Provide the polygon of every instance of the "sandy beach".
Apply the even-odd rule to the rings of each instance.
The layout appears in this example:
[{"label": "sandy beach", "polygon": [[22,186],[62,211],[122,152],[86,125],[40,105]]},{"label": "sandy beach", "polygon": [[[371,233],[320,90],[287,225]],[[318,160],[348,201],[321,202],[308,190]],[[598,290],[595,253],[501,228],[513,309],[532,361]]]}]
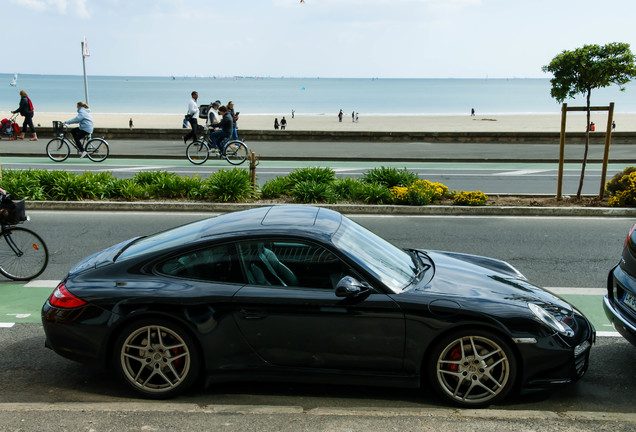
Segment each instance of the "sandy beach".
[{"label": "sandy beach", "polygon": [[[521,115],[431,116],[365,116],[361,112],[358,122],[352,122],[351,115],[345,116],[342,122],[338,121],[336,114],[320,116],[304,116],[298,113],[292,120],[291,115],[285,115],[287,122],[287,130],[348,131],[445,132],[560,132],[561,117],[560,111],[553,114]],[[135,128],[143,128],[178,129],[182,126],[183,114],[166,115],[146,114],[121,115],[92,113],[97,128],[128,128],[128,120],[132,117]],[[275,116],[251,115],[246,113],[240,115],[239,128],[246,130],[273,130]],[[63,113],[41,113],[35,112],[34,121],[35,126],[50,127],[53,120],[69,120],[77,114],[71,112]],[[614,115],[617,132],[636,132],[636,114],[619,114]],[[585,128],[585,113],[568,113],[566,126],[568,132],[583,132]],[[592,113],[592,120],[595,124],[597,133],[606,130],[608,113],[597,111]],[[21,126],[22,120],[19,116],[18,121]]]}]

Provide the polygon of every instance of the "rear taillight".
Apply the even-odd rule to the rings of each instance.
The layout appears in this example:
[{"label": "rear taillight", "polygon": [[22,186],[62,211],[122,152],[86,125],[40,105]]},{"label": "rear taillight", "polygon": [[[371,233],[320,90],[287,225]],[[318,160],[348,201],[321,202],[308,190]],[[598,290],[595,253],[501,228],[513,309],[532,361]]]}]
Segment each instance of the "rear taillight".
[{"label": "rear taillight", "polygon": [[72,295],[67,289],[64,284],[65,283],[60,283],[49,298],[49,302],[52,306],[60,308],[76,308],[87,304],[86,302]]},{"label": "rear taillight", "polygon": [[628,234],[625,241],[623,249],[627,248],[629,244],[631,236],[632,236],[636,228],[636,223],[631,229]]}]

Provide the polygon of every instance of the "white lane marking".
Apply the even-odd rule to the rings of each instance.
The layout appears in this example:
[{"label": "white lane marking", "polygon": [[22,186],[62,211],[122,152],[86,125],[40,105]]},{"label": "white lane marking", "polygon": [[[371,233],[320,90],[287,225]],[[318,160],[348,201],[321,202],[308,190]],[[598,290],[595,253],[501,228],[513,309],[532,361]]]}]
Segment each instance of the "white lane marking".
[{"label": "white lane marking", "polygon": [[527,169],[525,170],[519,170],[502,172],[500,173],[495,173],[491,175],[498,176],[511,176],[524,175],[549,172],[554,170],[533,170]]},{"label": "white lane marking", "polygon": [[176,167],[166,166],[133,166],[131,167],[127,167],[110,169],[98,170],[94,170],[97,171],[122,172],[132,171],[151,170],[156,170],[173,169]]},{"label": "white lane marking", "polygon": [[10,328],[14,326],[16,324],[14,323],[0,322],[0,328]]},{"label": "white lane marking", "polygon": [[28,282],[28,283],[23,286],[26,288],[54,288],[58,286],[60,282],[59,280],[33,280]]},{"label": "white lane marking", "polygon": [[6,314],[9,316],[14,316],[19,319],[22,319],[27,318],[31,316],[31,314]]},{"label": "white lane marking", "polygon": [[545,287],[543,288],[555,294],[562,295],[593,295],[604,296],[608,289],[603,288],[597,288],[559,287]]}]

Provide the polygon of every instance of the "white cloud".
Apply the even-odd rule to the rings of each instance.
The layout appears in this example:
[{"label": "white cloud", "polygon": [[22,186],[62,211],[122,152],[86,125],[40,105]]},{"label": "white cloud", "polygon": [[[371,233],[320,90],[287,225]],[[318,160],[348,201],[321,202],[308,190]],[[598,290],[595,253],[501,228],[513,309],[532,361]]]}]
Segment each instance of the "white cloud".
[{"label": "white cloud", "polygon": [[12,3],[24,8],[40,12],[46,12],[50,10],[54,10],[63,15],[71,14],[83,19],[90,18],[90,13],[88,12],[87,5],[88,0],[11,0]]}]

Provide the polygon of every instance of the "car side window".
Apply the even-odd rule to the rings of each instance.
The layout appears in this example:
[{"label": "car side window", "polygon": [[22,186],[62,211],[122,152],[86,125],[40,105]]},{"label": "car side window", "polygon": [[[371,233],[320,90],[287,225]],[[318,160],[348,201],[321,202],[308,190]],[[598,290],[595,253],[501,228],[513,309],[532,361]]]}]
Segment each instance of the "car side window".
[{"label": "car side window", "polygon": [[233,245],[229,244],[224,244],[189,252],[172,258],[162,263],[157,266],[157,271],[167,275],[178,277],[216,282],[244,283],[244,279],[234,251]]},{"label": "car side window", "polygon": [[354,273],[351,268],[333,253],[321,246],[309,242],[290,240],[256,241],[242,242],[237,245],[238,254],[249,284],[268,286],[286,286],[330,290],[334,290],[338,281],[343,277]]}]

